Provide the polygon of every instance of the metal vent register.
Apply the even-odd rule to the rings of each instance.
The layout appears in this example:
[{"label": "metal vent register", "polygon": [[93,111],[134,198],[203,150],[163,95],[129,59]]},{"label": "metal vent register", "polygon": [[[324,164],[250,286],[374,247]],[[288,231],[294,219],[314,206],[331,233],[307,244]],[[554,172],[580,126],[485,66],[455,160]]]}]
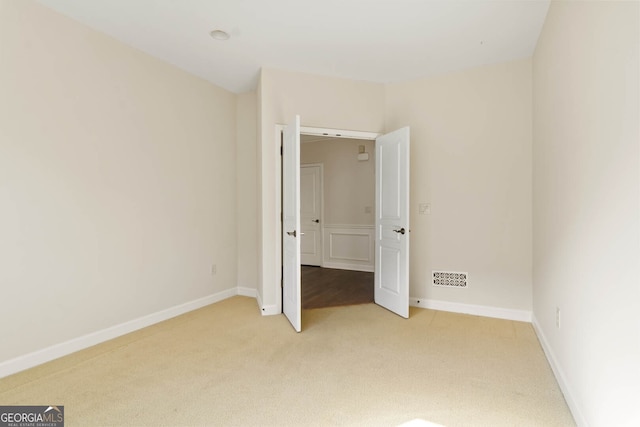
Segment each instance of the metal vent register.
[{"label": "metal vent register", "polygon": [[464,272],[433,271],[432,272],[432,280],[434,286],[438,286],[460,288],[466,288],[468,284],[468,273]]}]

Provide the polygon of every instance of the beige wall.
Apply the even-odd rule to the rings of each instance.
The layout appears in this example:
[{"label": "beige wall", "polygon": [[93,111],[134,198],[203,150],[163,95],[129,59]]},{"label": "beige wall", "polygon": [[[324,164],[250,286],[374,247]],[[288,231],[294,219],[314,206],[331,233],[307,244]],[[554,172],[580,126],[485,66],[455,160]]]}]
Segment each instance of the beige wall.
[{"label": "beige wall", "polygon": [[[105,37],[30,1],[0,0],[0,288],[2,293],[0,362],[158,311],[239,286],[257,290],[262,307],[279,308],[279,154],[274,127],[300,113],[303,125],[375,132],[411,125],[411,297],[528,311],[533,306],[535,324],[577,420],[584,425],[621,425],[639,416],[635,398],[638,394],[640,246],[639,12],[638,2],[553,2],[533,60],[527,59],[403,83],[383,85],[267,69],[262,71],[257,92],[237,96]],[[467,270],[470,274],[470,289],[453,291],[429,286],[431,269]],[[419,216],[417,204],[431,203],[431,215]],[[555,328],[556,306],[561,308],[561,328]]]},{"label": "beige wall", "polygon": [[[638,399],[640,395],[640,217],[639,40],[639,2],[552,2],[534,57],[533,75],[534,79],[534,216],[533,291],[534,323],[556,369],[556,374],[579,425],[603,426],[639,424],[640,418]],[[555,327],[556,306],[561,310],[560,328]]]},{"label": "beige wall", "polygon": [[[338,225],[374,225],[375,221],[375,142],[370,140],[360,140],[341,138],[328,139],[324,140],[302,144],[300,156],[302,164],[321,163],[323,168],[324,223]],[[366,151],[369,155],[369,161],[357,161],[359,146],[364,146]],[[371,208],[366,212],[367,207]]]},{"label": "beige wall", "polygon": [[258,261],[258,202],[257,185],[258,181],[257,158],[257,104],[256,91],[237,95],[237,139],[236,143],[237,165],[236,173],[237,177],[237,251],[238,255],[237,264],[237,281],[239,287],[255,291],[258,283],[257,271]]},{"label": "beige wall", "polygon": [[302,126],[307,126],[361,131],[380,132],[384,125],[384,86],[380,84],[317,76],[307,74],[268,69],[263,69],[260,78],[258,95],[260,128],[258,161],[260,165],[260,179],[259,190],[261,197],[259,210],[260,214],[260,254],[258,298],[266,312],[278,312],[281,301],[279,296],[280,276],[280,192],[280,165],[279,142],[276,144],[275,125],[289,123],[296,114],[300,114]]},{"label": "beige wall", "polygon": [[[296,113],[301,114],[303,125],[382,132],[382,121],[387,131],[409,125],[412,131],[411,164],[412,233],[411,238],[411,297],[531,312],[531,101],[531,59],[526,59],[437,77],[384,86],[264,69],[261,80],[262,138],[261,146],[262,235],[262,306],[269,304],[277,294],[279,241],[276,230],[279,211],[279,153],[275,145],[274,124],[287,122]],[[471,279],[469,288],[465,290],[430,287],[431,269],[468,271]],[[432,214],[428,216],[417,216],[418,202],[431,203]],[[382,101],[384,109],[377,109]]]},{"label": "beige wall", "polygon": [[[236,244],[235,95],[125,46],[33,2],[4,0],[0,1],[0,243],[2,306],[0,313],[0,362],[236,286]],[[217,263],[217,275],[211,276],[211,263]]]},{"label": "beige wall", "polygon": [[[527,311],[531,310],[531,101],[531,59],[526,59],[387,86],[386,99],[386,130],[391,130],[407,125],[411,127],[411,223],[410,296],[418,298]],[[468,271],[471,283],[467,289],[438,288],[431,285],[431,270]],[[418,215],[418,203],[430,203],[431,215]]]}]

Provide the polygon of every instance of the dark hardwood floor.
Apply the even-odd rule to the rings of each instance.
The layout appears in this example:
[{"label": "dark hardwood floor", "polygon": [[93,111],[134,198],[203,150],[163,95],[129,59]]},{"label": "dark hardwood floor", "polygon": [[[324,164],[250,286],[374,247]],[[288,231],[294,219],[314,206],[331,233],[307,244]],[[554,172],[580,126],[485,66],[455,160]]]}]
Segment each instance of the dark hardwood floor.
[{"label": "dark hardwood floor", "polygon": [[306,266],[301,267],[302,308],[307,309],[370,303],[374,302],[374,273]]}]

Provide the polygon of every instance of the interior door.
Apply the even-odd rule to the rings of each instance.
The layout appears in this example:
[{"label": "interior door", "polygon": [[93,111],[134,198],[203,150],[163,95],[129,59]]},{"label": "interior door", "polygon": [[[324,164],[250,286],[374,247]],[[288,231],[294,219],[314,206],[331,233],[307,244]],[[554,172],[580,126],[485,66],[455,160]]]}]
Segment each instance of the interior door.
[{"label": "interior door", "polygon": [[301,264],[313,266],[322,266],[322,242],[321,225],[322,197],[321,193],[322,189],[321,180],[322,180],[321,165],[301,165],[300,172],[300,212],[301,230],[304,233],[301,238]]},{"label": "interior door", "polygon": [[374,280],[375,284],[374,297],[376,303],[405,318],[409,318],[409,160],[409,128],[405,127],[380,137],[376,138],[376,233],[375,244],[376,248]]},{"label": "interior door", "polygon": [[283,179],[282,192],[283,208],[282,238],[283,256],[283,311],[297,332],[301,332],[301,279],[300,256],[300,239],[301,235],[300,220],[300,200],[299,196],[300,178],[300,160],[299,156],[300,142],[300,119],[297,115],[294,120],[283,129],[282,173]]}]

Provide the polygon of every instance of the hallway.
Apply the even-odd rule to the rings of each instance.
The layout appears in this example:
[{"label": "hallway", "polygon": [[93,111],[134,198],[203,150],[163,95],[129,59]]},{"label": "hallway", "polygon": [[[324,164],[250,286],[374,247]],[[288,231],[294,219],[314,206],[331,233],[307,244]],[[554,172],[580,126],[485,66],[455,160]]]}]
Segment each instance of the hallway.
[{"label": "hallway", "polygon": [[301,272],[302,300],[302,309],[308,309],[370,303],[374,303],[374,273],[307,266],[302,266]]}]

